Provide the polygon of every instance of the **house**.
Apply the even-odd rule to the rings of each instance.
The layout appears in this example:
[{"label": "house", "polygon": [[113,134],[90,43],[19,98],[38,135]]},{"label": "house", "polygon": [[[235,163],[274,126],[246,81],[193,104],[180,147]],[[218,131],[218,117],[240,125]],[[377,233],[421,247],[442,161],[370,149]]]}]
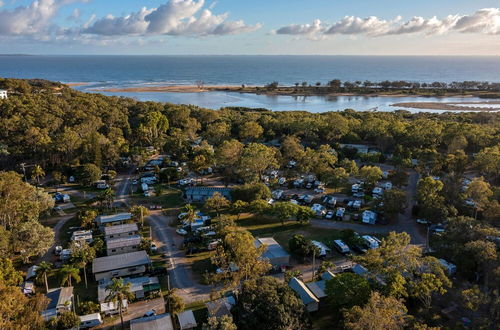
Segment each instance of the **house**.
[{"label": "house", "polygon": [[205,303],[205,304],[207,308],[209,317],[221,317],[225,315],[227,315],[231,316],[231,312],[230,311],[232,307],[236,304],[234,297],[230,296],[229,296]]},{"label": "house", "polygon": [[107,254],[108,256],[120,254],[137,251],[139,250],[141,241],[141,235],[134,235],[132,236],[123,237],[108,239],[106,240]]},{"label": "house", "polygon": [[231,200],[231,189],[223,187],[198,187],[189,187],[185,190],[184,194],[184,198],[189,202],[203,202],[207,199],[212,197],[214,193],[218,192],[224,197],[229,200]]},{"label": "house", "polygon": [[[157,277],[149,277],[145,277],[129,278],[124,278],[123,280],[125,284],[130,283],[130,290],[136,300],[145,298],[149,293],[160,290],[160,286],[159,281]],[[104,279],[98,286],[97,293],[98,291],[98,302],[105,302],[106,298],[109,293],[106,287],[111,283],[111,279]]]},{"label": "house", "polygon": [[99,325],[103,323],[100,313],[92,313],[94,314],[89,314],[81,316],[79,316],[80,320],[80,324],[79,328],[82,329],[87,328],[91,328]]},{"label": "house", "polygon": [[330,271],[325,271],[321,276],[322,280],[328,281],[329,280],[333,279],[335,276],[336,278],[335,274]]},{"label": "house", "polygon": [[320,300],[320,302],[324,301],[327,296],[325,292],[326,286],[326,281],[322,280],[318,281],[306,283],[307,288],[314,294],[314,296]]},{"label": "house", "polygon": [[42,316],[46,319],[44,320],[49,320],[64,312],[71,311],[72,307],[73,297],[73,287],[59,287],[61,288],[51,289],[46,295],[49,301],[48,305],[44,311],[42,311]]},{"label": "house", "polygon": [[179,325],[181,330],[186,330],[193,329],[197,327],[197,323],[192,310],[186,310],[176,315],[178,319]]},{"label": "house", "polygon": [[263,245],[266,245],[266,251],[262,254],[262,258],[266,258],[270,262],[272,266],[277,267],[285,266],[289,265],[290,261],[290,256],[284,249],[275,239],[271,237],[265,238],[257,238],[254,242],[254,244],[257,248]]},{"label": "house", "polygon": [[130,213],[117,213],[119,214],[109,215],[101,215],[96,217],[95,221],[98,227],[103,231],[104,227],[124,224],[128,221],[132,219],[132,214]]},{"label": "house", "polygon": [[0,99],[6,99],[8,98],[7,91],[8,90],[0,90]]},{"label": "house", "polygon": [[145,273],[148,265],[150,265],[151,261],[146,251],[137,251],[128,253],[103,257],[94,259],[92,265],[92,271],[97,281],[98,280],[135,275],[139,275]]},{"label": "house", "polygon": [[[119,308],[118,304],[113,303],[115,302],[109,301],[111,302],[104,302],[100,303],[100,310],[104,315],[109,316],[114,315],[119,313]],[[122,302],[122,312],[125,312],[128,308],[128,303],[127,299],[123,299]]]},{"label": "house", "polygon": [[133,330],[175,330],[170,314],[168,313],[167,313],[146,317],[137,318],[130,321],[130,329]]},{"label": "house", "polygon": [[376,223],[377,215],[375,212],[369,210],[365,210],[362,214],[362,222],[368,224],[372,224],[372,225]]},{"label": "house", "polygon": [[79,242],[84,241],[87,243],[91,243],[93,242],[93,238],[92,231],[90,230],[78,230],[74,232],[73,232],[71,237],[71,241],[77,241]]},{"label": "house", "polygon": [[288,284],[290,288],[296,292],[309,312],[313,312],[318,311],[319,307],[319,300],[307,287],[303,282],[295,277],[293,277]]},{"label": "house", "polygon": [[125,237],[133,236],[138,234],[138,227],[136,223],[133,223],[129,224],[125,224],[105,227],[104,230],[105,240],[111,239]]},{"label": "house", "polygon": [[354,273],[358,275],[363,276],[370,272],[363,266],[359,264],[355,264],[351,269],[353,273]]}]

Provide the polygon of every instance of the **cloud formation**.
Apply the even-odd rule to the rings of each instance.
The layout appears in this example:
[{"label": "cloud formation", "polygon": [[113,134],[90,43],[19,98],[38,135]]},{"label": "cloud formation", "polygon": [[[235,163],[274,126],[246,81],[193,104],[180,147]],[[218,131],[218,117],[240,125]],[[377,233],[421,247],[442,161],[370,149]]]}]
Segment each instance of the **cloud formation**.
[{"label": "cloud formation", "polygon": [[316,19],[312,24],[305,24],[299,25],[295,24],[282,27],[274,31],[275,34],[314,37],[333,35],[363,35],[375,37],[381,36],[410,34],[419,33],[427,35],[435,35],[455,32],[462,33],[477,33],[495,35],[500,35],[500,8],[486,8],[481,9],[470,15],[450,15],[442,19],[435,17],[429,18],[415,17],[405,22],[399,16],[392,20],[386,20],[373,16],[363,18],[352,16],[347,16],[340,20],[332,24],[326,24]]},{"label": "cloud formation", "polygon": [[81,31],[82,33],[100,35],[184,35],[195,36],[236,34],[254,31],[262,26],[260,24],[254,25],[247,25],[242,21],[227,21],[228,15],[224,14],[217,15],[212,13],[210,9],[203,9],[205,2],[204,0],[171,0],[157,8],[149,9],[143,8],[139,11],[123,17],[114,17],[110,15],[106,17],[99,19],[89,26]]},{"label": "cloud formation", "polygon": [[[195,36],[240,34],[253,31],[261,27],[261,24],[249,25],[240,20],[228,21],[228,14],[215,14],[209,9],[204,9],[205,0],[170,0],[156,8],[148,9],[144,7],[137,11],[125,16],[116,17],[111,14],[98,19],[94,14],[85,24],[68,28],[56,25],[53,21],[62,7],[75,2],[85,2],[89,0],[34,0],[31,4],[24,6],[19,6],[13,9],[0,9],[0,37],[21,37],[42,40],[80,40],[85,41],[114,36],[184,35]],[[77,22],[81,16],[80,9],[76,8],[66,20]]]}]

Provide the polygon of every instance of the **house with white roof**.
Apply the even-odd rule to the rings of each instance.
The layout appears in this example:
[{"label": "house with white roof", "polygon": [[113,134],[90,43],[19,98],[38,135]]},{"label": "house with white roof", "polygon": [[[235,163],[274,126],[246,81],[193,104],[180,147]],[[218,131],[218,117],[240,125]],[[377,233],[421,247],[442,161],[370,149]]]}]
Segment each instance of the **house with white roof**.
[{"label": "house with white roof", "polygon": [[173,324],[172,319],[169,313],[165,313],[163,314],[146,317],[137,318],[130,321],[130,329],[133,330],[173,330],[175,329]]},{"label": "house with white roof", "polygon": [[51,289],[46,295],[49,301],[48,305],[44,311],[42,311],[42,316],[46,319],[44,320],[49,320],[55,317],[64,312],[71,311],[72,307],[73,299],[73,287],[59,287],[61,288]]},{"label": "house with white roof", "polygon": [[[146,277],[124,278],[123,280],[125,284],[130,283],[130,290],[136,300],[145,298],[149,293],[161,290],[158,277],[150,277],[144,276]],[[107,287],[111,283],[111,279],[104,279],[98,286],[97,292],[98,294],[98,302],[105,302],[106,298],[109,294]]]},{"label": "house with white roof", "polygon": [[0,99],[6,99],[8,98],[7,91],[8,90],[0,90]]},{"label": "house with white roof", "polygon": [[192,310],[186,310],[176,315],[178,319],[179,325],[181,330],[186,330],[193,329],[197,327],[197,323],[194,314]]}]

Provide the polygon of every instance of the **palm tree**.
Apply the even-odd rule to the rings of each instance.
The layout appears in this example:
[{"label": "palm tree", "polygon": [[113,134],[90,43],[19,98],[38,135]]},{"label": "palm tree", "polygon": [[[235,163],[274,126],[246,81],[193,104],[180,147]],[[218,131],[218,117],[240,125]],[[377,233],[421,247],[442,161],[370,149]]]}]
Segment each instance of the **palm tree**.
[{"label": "palm tree", "polygon": [[113,190],[110,188],[108,188],[102,192],[99,196],[100,202],[106,204],[108,208],[111,208],[112,205],[114,200],[115,195]]},{"label": "palm tree", "polygon": [[48,275],[50,275],[53,267],[53,265],[44,261],[42,261],[38,266],[36,270],[36,278],[39,282],[43,278],[45,283],[46,289],[47,294],[49,290],[48,283]]},{"label": "palm tree", "polygon": [[33,168],[32,173],[32,178],[36,180],[38,185],[39,183],[40,185],[40,179],[41,177],[45,177],[45,173],[41,166],[37,165],[36,164]]},{"label": "palm tree", "polygon": [[74,279],[78,284],[81,280],[81,278],[79,274],[80,270],[76,267],[73,265],[71,265],[67,264],[69,265],[64,265],[59,271],[60,282],[62,286],[66,284],[67,282],[68,286],[72,286],[72,279]]},{"label": "palm tree", "polygon": [[189,223],[188,224],[194,223],[197,217],[197,213],[194,207],[190,204],[186,204],[185,207],[186,214],[184,215],[183,220],[185,220]]},{"label": "palm tree", "polygon": [[118,308],[121,320],[121,326],[123,330],[123,320],[122,307],[124,299],[132,299],[134,294],[130,291],[131,283],[124,283],[123,279],[119,279],[113,278],[111,283],[105,288],[109,292],[105,299],[105,302],[113,302]]}]

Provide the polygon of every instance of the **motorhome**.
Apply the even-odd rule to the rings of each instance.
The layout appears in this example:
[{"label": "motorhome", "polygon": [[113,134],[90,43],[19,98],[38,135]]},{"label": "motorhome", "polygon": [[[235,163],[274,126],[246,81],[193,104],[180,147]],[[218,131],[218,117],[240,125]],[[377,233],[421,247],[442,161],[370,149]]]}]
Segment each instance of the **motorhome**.
[{"label": "motorhome", "polygon": [[348,246],[341,240],[334,240],[333,242],[333,246],[342,254],[346,254],[350,253],[350,250]]}]

